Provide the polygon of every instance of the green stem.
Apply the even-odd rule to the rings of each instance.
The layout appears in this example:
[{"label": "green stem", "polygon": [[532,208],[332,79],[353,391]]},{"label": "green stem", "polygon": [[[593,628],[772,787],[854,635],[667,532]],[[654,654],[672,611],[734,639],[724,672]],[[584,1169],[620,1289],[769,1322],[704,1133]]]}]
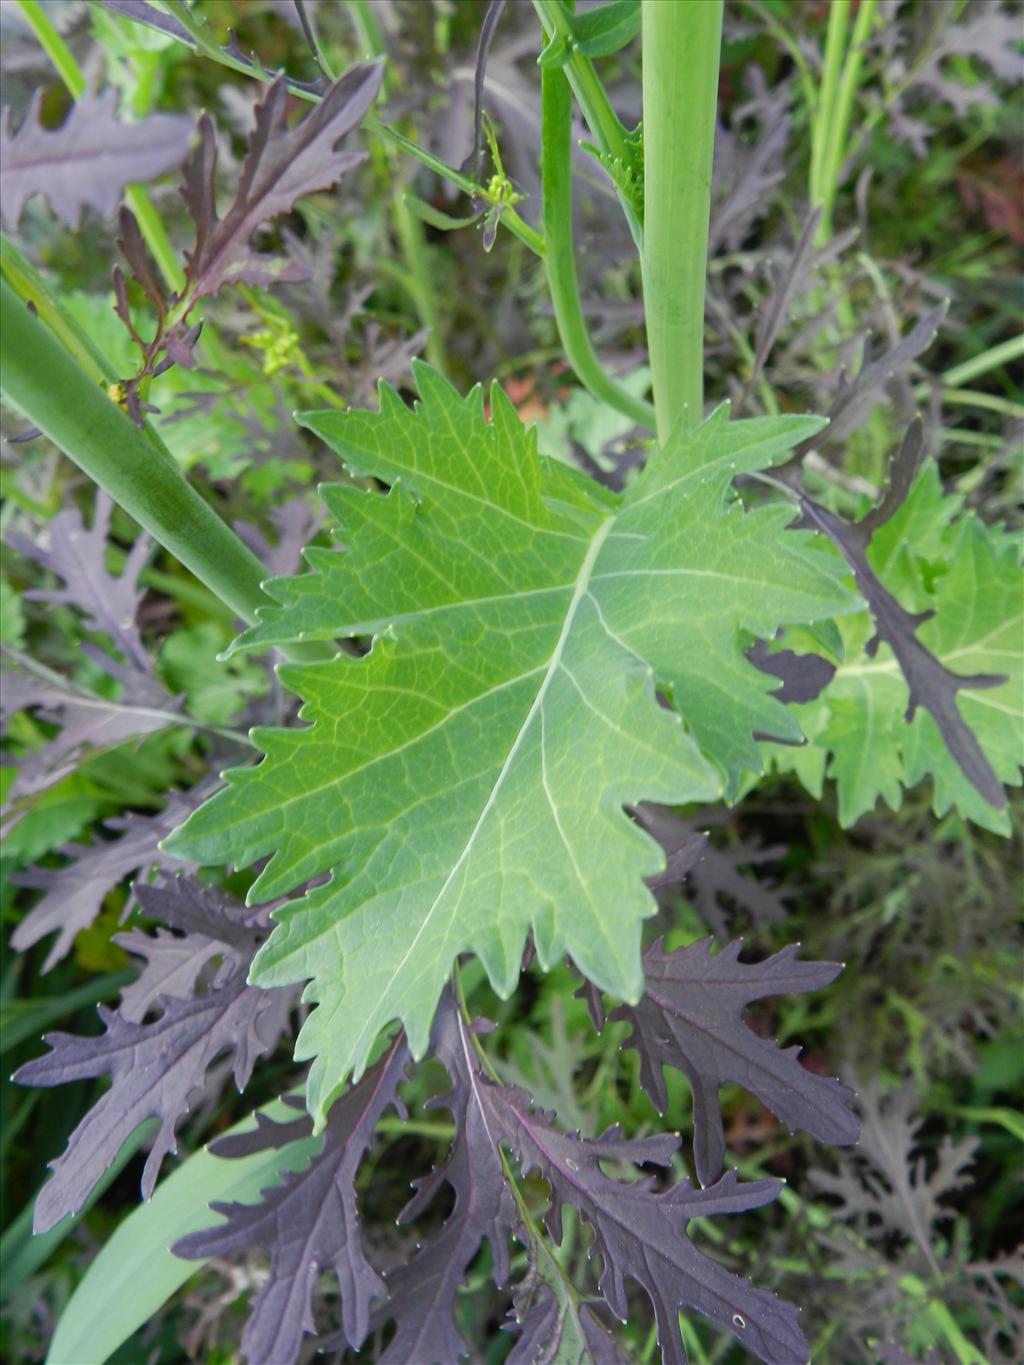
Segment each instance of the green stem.
[{"label": "green stem", "polygon": [[[608,158],[626,163],[630,155],[626,143],[627,131],[615,113],[603,85],[589,57],[579,51],[575,44],[571,17],[564,0],[534,0],[534,6],[548,38],[559,37],[566,39],[569,48],[564,71],[598,149]],[[643,230],[625,196],[619,190],[619,198],[637,248],[642,249]]]},{"label": "green stem", "polygon": [[827,243],[832,237],[832,214],[841,170],[847,147],[847,138],[852,110],[867,42],[871,31],[877,0],[862,0],[857,12],[849,51],[843,66],[833,108],[829,117],[822,162],[819,190],[822,196],[822,213],[816,236],[819,246]]},{"label": "green stem", "polygon": [[23,16],[73,98],[78,101],[86,89],[85,78],[76,60],[38,0],[17,0]]},{"label": "green stem", "polygon": [[812,208],[825,204],[824,170],[830,130],[834,116],[834,109],[849,19],[850,0],[832,0],[829,11],[821,90],[812,131],[812,149],[810,175],[810,199]]},{"label": "green stem", "polygon": [[239,538],[230,530],[176,470],[158,458],[143,434],[101,388],[94,384],[38,317],[2,279],[0,286],[3,320],[0,342],[0,376],[4,396],[128,513],[243,620],[254,623],[258,608],[269,603],[260,585],[267,572]]},{"label": "green stem", "polygon": [[[486,193],[485,188],[408,138],[391,126],[382,122],[371,110],[364,118],[363,126],[374,135],[388,141],[455,186],[471,198],[483,198]],[[523,220],[512,207],[503,209],[498,222],[507,228],[540,258],[545,255],[545,244],[543,238]]]},{"label": "green stem", "polygon": [[545,265],[559,334],[569,363],[588,390],[597,398],[650,429],[654,426],[654,411],[651,405],[631,395],[604,371],[592,345],[581,307],[572,242],[571,124],[571,92],[561,70],[541,68],[542,137],[541,168],[543,191],[543,227],[546,246]]},{"label": "green stem", "polygon": [[704,308],[712,166],[723,9],[723,0],[642,0],[644,146],[645,150],[643,285],[659,444],[663,445],[678,422],[692,427],[702,421]]},{"label": "green stem", "polygon": [[[96,346],[87,332],[65,308],[52,292],[47,283],[6,237],[0,236],[0,272],[9,288],[22,303],[29,304],[35,314],[66,349],[89,381],[105,389],[117,381],[116,371]],[[143,426],[144,433],[156,456],[174,470],[178,468],[176,462],[155,428],[146,420]]]},{"label": "green stem", "polygon": [[945,372],[941,377],[944,384],[956,389],[1002,365],[1024,358],[1024,335],[1017,335],[992,347],[979,355]]}]

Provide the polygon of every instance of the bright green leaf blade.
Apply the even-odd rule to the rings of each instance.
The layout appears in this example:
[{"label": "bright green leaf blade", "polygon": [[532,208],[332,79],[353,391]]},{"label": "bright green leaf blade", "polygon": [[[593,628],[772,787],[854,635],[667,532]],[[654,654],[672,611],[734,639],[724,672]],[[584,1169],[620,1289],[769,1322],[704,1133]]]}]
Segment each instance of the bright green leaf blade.
[{"label": "bright green leaf blade", "polygon": [[[415,371],[422,401],[412,412],[384,386],[380,412],[328,412],[301,419],[340,454],[350,475],[388,484],[387,496],[349,484],[329,487],[323,495],[340,526],[345,551],[309,550],[314,573],[272,585],[277,600],[243,644],[373,635],[369,655],[283,669],[280,676],[303,698],[306,729],[255,731],[267,757],[259,767],[227,773],[227,786],[172,836],[167,849],[200,862],[245,865],[271,854],[249,897],[264,902],[326,872],[331,880],[274,913],[279,925],[255,961],[252,980],[263,987],[312,978],[305,998],[318,1004],[304,1025],[296,1056],[313,1058],[308,1101],[319,1124],[350,1070],[361,1072],[378,1031],[398,1017],[416,1056],[426,1048],[435,1006],[458,953],[475,952],[502,996],[514,989],[528,932],[545,968],[567,953],[590,979],[620,999],[636,999],[641,988],[640,929],[655,904],[643,881],[663,866],[663,852],[622,810],[641,800],[675,803],[713,798],[758,757],[754,730],[799,739],[796,722],[769,694],[775,683],[748,663],[742,652],[754,633],[770,638],[782,623],[820,619],[858,604],[841,584],[844,567],[803,532],[782,534],[792,510],[774,507],[745,512],[730,490],[733,475],[772,463],[821,425],[818,419],[790,418],[731,423],[723,408],[696,432],[680,432],[621,499],[560,464],[537,460],[535,442],[496,385],[487,422],[479,389],[465,399],[422,364]],[[675,713],[657,703],[656,685],[675,699]]]},{"label": "bright green leaf blade", "polygon": [[[102,1365],[203,1263],[178,1259],[168,1248],[182,1237],[217,1221],[208,1206],[211,1200],[257,1202],[260,1189],[276,1184],[276,1173],[301,1169],[320,1142],[311,1136],[277,1150],[262,1151],[240,1158],[217,1158],[205,1149],[193,1155],[159,1185],[152,1199],[129,1214],[99,1252],[61,1315],[47,1358],[47,1365]],[[277,1100],[262,1110],[271,1119],[294,1117],[294,1110]],[[254,1125],[250,1116],[227,1131],[232,1134],[250,1130]]]}]

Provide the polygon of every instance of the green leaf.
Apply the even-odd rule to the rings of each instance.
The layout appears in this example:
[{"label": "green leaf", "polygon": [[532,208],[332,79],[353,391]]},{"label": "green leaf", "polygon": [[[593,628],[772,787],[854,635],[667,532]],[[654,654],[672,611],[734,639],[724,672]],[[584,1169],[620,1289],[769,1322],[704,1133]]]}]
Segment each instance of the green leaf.
[{"label": "green leaf", "polygon": [[[933,462],[923,468],[902,507],[872,538],[868,559],[887,587],[909,611],[935,613],[918,628],[918,639],[953,673],[1002,675],[1002,685],[959,691],[957,705],[1001,782],[1019,785],[1024,754],[1024,604],[1020,590],[1018,538],[986,526],[971,514],[953,520],[961,499],[943,496],[937,467]],[[1010,833],[1009,813],[991,807],[975,789],[949,752],[931,715],[920,707],[907,725],[908,689],[895,657],[884,643],[873,656],[865,649],[875,629],[866,611],[841,622],[846,657],[817,701],[796,709],[812,743],[801,757],[806,767],[808,749],[828,758],[828,774],[836,781],[841,824],[850,826],[881,799],[894,810],[901,806],[903,791],[930,777],[933,785],[933,808],[939,817],[955,807],[961,814],[998,833]],[[768,746],[777,767],[794,768],[793,757],[775,746]]]},{"label": "green leaf", "polygon": [[266,690],[266,678],[262,671],[243,660],[222,661],[218,656],[227,642],[220,623],[204,621],[176,629],[167,639],[160,653],[160,672],[172,692],[183,692],[187,700],[189,714],[198,720],[213,724],[226,724],[243,709],[247,698],[262,695]]},{"label": "green leaf", "polygon": [[640,31],[641,19],[641,8],[639,0],[613,0],[613,2],[573,17],[574,46],[583,54],[589,57],[598,57],[611,55],[625,47]]},{"label": "green leaf", "polygon": [[[319,1004],[304,1024],[296,1056],[313,1057],[308,1102],[319,1125],[350,1070],[361,1072],[378,1031],[399,1017],[415,1057],[424,1053],[436,1004],[458,953],[475,952],[502,997],[515,987],[528,932],[546,969],[567,953],[597,986],[626,1001],[640,996],[640,922],[656,908],[644,881],[663,867],[664,853],[622,810],[642,799],[672,803],[712,799],[760,761],[753,731],[799,740],[797,722],[769,693],[775,683],[748,663],[742,652],[753,634],[770,638],[782,623],[820,619],[858,604],[840,583],[844,567],[806,532],[783,533],[793,511],[782,505],[746,512],[730,490],[733,475],[767,466],[821,426],[817,418],[789,417],[730,423],[724,406],[696,431],[678,432],[621,497],[561,464],[537,459],[534,432],[523,427],[500,387],[491,388],[489,423],[479,387],[464,400],[428,366],[416,366],[421,403],[411,411],[384,385],[380,411],[310,413],[299,419],[338,451],[351,478],[380,480],[390,492],[339,483],[323,490],[347,549],[306,551],[313,573],[272,584],[276,606],[242,640],[245,647],[295,640],[374,636],[368,655],[280,669],[282,680],[303,698],[306,729],[253,731],[267,756],[259,766],[227,773],[227,786],[170,837],[167,851],[200,862],[245,865],[272,854],[249,894],[260,904],[329,871],[330,880],[273,913],[279,924],[254,961],[252,980],[265,988],[314,977],[306,998]],[[676,701],[676,712],[658,704],[656,688]]]},{"label": "green leaf", "polygon": [[641,19],[640,0],[614,0],[577,16],[564,11],[564,17],[571,29],[571,34],[557,33],[552,36],[540,54],[537,64],[544,68],[556,68],[564,66],[574,51],[591,58],[611,55],[628,45],[640,31]]},{"label": "green leaf", "polygon": [[[168,1248],[179,1239],[216,1221],[208,1206],[211,1200],[255,1202],[261,1189],[276,1183],[277,1173],[300,1169],[320,1143],[310,1136],[280,1149],[263,1150],[241,1158],[216,1158],[205,1149],[193,1155],[159,1185],[151,1200],[139,1206],[121,1223],[93,1261],[62,1314],[47,1356],[47,1365],[100,1365],[156,1312],[198,1268],[197,1262],[176,1258]],[[294,1117],[294,1112],[279,1099],[260,1111],[273,1120]],[[250,1117],[228,1130],[231,1135],[254,1127]]]}]

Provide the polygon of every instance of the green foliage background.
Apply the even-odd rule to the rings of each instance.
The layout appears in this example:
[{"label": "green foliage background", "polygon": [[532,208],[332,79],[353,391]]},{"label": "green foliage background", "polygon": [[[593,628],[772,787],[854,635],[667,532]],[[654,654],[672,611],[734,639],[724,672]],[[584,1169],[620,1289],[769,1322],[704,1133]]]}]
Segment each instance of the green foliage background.
[{"label": "green foliage background", "polygon": [[[728,931],[761,955],[799,939],[807,957],[842,959],[848,968],[826,992],[768,1001],[757,1021],[782,1042],[800,1039],[812,1067],[888,1091],[910,1085],[919,1132],[883,1116],[904,1161],[915,1150],[932,1170],[943,1144],[973,1141],[971,1165],[921,1239],[877,1236],[814,1189],[811,1168],[843,1169],[843,1159],[777,1127],[753,1098],[734,1087],[722,1093],[728,1141],[745,1175],[785,1175],[791,1184],[779,1205],[743,1216],[715,1254],[805,1306],[804,1327],[822,1363],[877,1359],[863,1343],[879,1329],[917,1357],[968,1364],[1007,1287],[976,1267],[1007,1256],[1022,1194],[1013,1163],[1024,1126],[1018,1107],[1024,1071],[1019,1002],[1019,799],[997,833],[963,817],[937,786],[898,787],[933,739],[918,716],[917,760],[885,731],[872,739],[866,788],[791,750],[777,753],[777,774],[724,814],[692,809],[733,880],[670,894],[661,911],[669,947]],[[642,458],[620,423],[566,376],[540,273],[520,242],[500,230],[490,254],[481,250],[479,225],[421,229],[410,251],[406,197],[431,199],[435,215],[463,210],[377,142],[366,166],[335,193],[310,196],[273,235],[279,247],[291,236],[314,270],[311,285],[228,293],[208,306],[209,334],[199,371],[170,370],[159,387],[160,429],[175,457],[227,520],[245,523],[270,548],[288,534],[275,509],[297,502],[323,546],[313,485],[338,479],[338,461],[315,435],[352,443],[343,403],[366,404],[380,375],[407,391],[424,324],[433,324],[431,356],[461,391],[496,374],[525,421],[537,421],[541,454],[598,471]],[[783,409],[801,413],[850,354],[800,345],[800,330],[825,306],[898,336],[936,295],[952,295],[951,319],[912,376],[942,450],[891,533],[911,536],[918,558],[893,565],[896,582],[920,604],[990,581],[999,595],[1015,592],[1007,539],[984,540],[979,525],[1015,524],[1021,465],[1020,368],[1004,362],[954,387],[940,383],[1015,332],[1021,305],[1021,97],[962,52],[945,61],[944,78],[995,86],[995,102],[954,107],[928,86],[911,109],[930,137],[923,157],[880,120],[864,146],[865,189],[846,180],[834,219],[853,224],[867,195],[862,234],[798,298],[785,340],[764,374]],[[5,1274],[2,1354],[13,1361],[42,1359],[53,1325],[93,1253],[136,1200],[139,1156],[127,1152],[102,1201],[44,1245],[28,1236],[31,1193],[99,1088],[84,1082],[55,1091],[4,1089],[0,1108]],[[595,1036],[568,969],[528,973],[514,997],[489,1001],[503,1038],[502,1070],[572,1126],[593,1134],[612,1122],[637,1135],[659,1126],[616,1025]],[[166,787],[191,785],[205,770],[217,739],[203,730],[167,730],[92,757],[34,799],[2,841],[3,919],[10,930],[38,896],[11,879],[30,864],[61,865],[63,844],[99,841],[111,816],[158,811]],[[278,682],[249,656],[220,657],[236,634],[226,609],[160,552],[143,572],[140,625],[161,682],[206,726],[232,727],[248,702],[272,698]],[[39,975],[46,944],[18,956],[4,943],[0,989],[6,1072],[36,1052],[43,1029],[95,1030],[95,1002],[114,998],[129,957],[114,941],[127,891],[121,884],[54,971]],[[719,242],[709,301],[708,397],[734,398],[748,371],[772,245],[793,239],[806,182],[806,130],[794,99],[794,128],[761,214],[735,242]],[[96,58],[133,108],[213,109],[228,127],[250,87],[111,13],[70,7],[69,41]],[[472,0],[396,0],[395,68],[412,127],[441,117],[461,90],[458,70],[472,59],[481,10]],[[114,227],[94,216],[69,233],[37,199],[26,214],[22,236],[74,315],[127,374],[135,362],[110,305]],[[766,0],[744,6],[724,49],[721,113],[741,155],[771,130],[742,109],[762,80],[770,91],[793,76],[793,60],[771,25],[821,45],[824,6]],[[591,189],[579,202],[583,283],[607,354],[644,390],[637,275],[612,200]],[[202,1271],[115,1361],[234,1360],[249,1266],[229,1293],[213,1270]],[[81,646],[99,639],[70,607],[49,608],[26,595],[53,582],[24,555],[8,554],[0,586],[4,642],[95,688],[110,684]],[[449,1134],[420,1081],[407,1087],[412,1124],[391,1123],[360,1180],[367,1221],[390,1222],[406,1199],[409,1169],[428,1169]],[[35,536],[62,507],[93,505],[83,478],[42,442],[2,447],[3,528]],[[855,513],[877,492],[905,421],[899,400],[874,404],[833,463],[835,504]],[[230,28],[269,65],[307,71],[308,51],[280,5],[222,0],[204,8],[223,38]],[[225,1091],[186,1130],[184,1154],[292,1082],[289,1054],[280,1050],[241,1101]],[[465,1297],[463,1331],[497,1365],[509,1344],[496,1330],[503,1307],[479,1265]],[[41,83],[46,117],[56,122],[67,100],[38,50],[5,76],[5,100],[18,106]],[[936,573],[956,552],[937,497],[943,488],[972,513],[959,537],[979,544],[976,582]],[[362,53],[343,6],[320,6],[323,39],[341,64]],[[691,1324],[685,1342],[695,1362],[740,1360],[740,1350]],[[21,711],[4,741],[12,757],[36,749],[53,731]],[[912,46],[929,22],[929,4],[895,6],[893,36]],[[136,529],[115,510],[107,568],[117,574]],[[810,734],[842,729],[848,715],[810,702],[802,718]],[[168,181],[156,194],[172,235],[185,240],[183,211]],[[684,1082],[670,1076],[670,1123],[686,1132],[689,1099]],[[513,114],[506,110],[505,158],[526,186]],[[653,1360],[654,1340],[633,1325],[624,1334],[637,1362]],[[561,1255],[567,1265],[585,1260],[585,1238],[570,1223]],[[289,415],[328,406],[339,415],[302,428]],[[624,90],[636,79],[635,52],[613,59]],[[842,626],[848,656],[868,627],[853,617]],[[852,708],[863,705],[855,665],[843,665]],[[359,495],[351,480],[327,501],[355,508]],[[242,868],[225,885],[244,896],[254,875]],[[886,77],[869,69],[864,89],[879,94]],[[482,966],[465,973],[487,998]],[[12,27],[11,51],[31,51]]]}]

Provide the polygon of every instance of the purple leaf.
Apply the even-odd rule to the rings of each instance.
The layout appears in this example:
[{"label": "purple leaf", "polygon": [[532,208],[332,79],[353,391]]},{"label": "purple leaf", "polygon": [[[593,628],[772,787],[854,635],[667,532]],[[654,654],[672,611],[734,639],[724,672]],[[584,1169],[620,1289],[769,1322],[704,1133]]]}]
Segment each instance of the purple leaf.
[{"label": "purple leaf", "polygon": [[177,165],[185,154],[193,131],[189,119],[177,115],[154,114],[132,124],[117,120],[118,92],[113,87],[97,95],[85,91],[59,129],[45,129],[38,120],[43,92],[37,91],[16,134],[11,132],[10,111],[5,109],[0,127],[0,189],[4,222],[16,228],[25,201],[39,192],[69,227],[76,228],[87,205],[105,216],[114,212],[126,185],[152,179]]},{"label": "purple leaf", "polygon": [[186,1000],[195,994],[200,978],[208,979],[210,963],[220,963],[209,984],[216,988],[229,980],[237,971],[247,970],[258,946],[257,929],[244,923],[242,908],[214,888],[204,888],[187,877],[169,877],[161,884],[134,888],[143,915],[164,919],[173,929],[185,931],[177,934],[158,928],[154,938],[139,929],[113,936],[116,943],[147,962],[139,977],[122,991],[120,1012],[127,1021],[140,1024],[161,998]]},{"label": "purple leaf", "polygon": [[644,954],[645,991],[637,1006],[621,1006],[609,1017],[628,1020],[634,1029],[627,1043],[640,1053],[642,1085],[660,1112],[668,1105],[662,1066],[672,1066],[687,1076],[693,1095],[694,1150],[697,1174],[705,1187],[721,1173],[726,1150],[717,1090],[727,1081],[734,1081],[754,1094],[792,1129],[800,1128],[829,1143],[847,1144],[856,1141],[859,1126],[846,1104],[853,1095],[837,1081],[816,1075],[800,1065],[798,1046],[783,1050],[771,1041],[760,1037],[742,1021],[742,1010],[753,1001],[767,996],[820,989],[841,971],[839,964],[796,961],[797,946],[790,945],[759,964],[744,964],[737,960],[741,945],[737,939],[712,956],[710,937],[666,955],[657,941]]},{"label": "purple leaf", "polygon": [[[605,1300],[620,1319],[627,1318],[626,1279],[636,1280],[653,1304],[664,1365],[686,1365],[676,1318],[681,1307],[689,1307],[732,1331],[753,1355],[774,1365],[794,1365],[807,1359],[807,1346],[797,1325],[797,1309],[752,1286],[701,1254],[685,1235],[690,1219],[732,1213],[760,1206],[777,1196],[780,1183],[770,1179],[740,1184],[732,1171],[711,1189],[696,1190],[684,1179],[662,1193],[654,1190],[651,1177],[623,1182],[605,1174],[601,1161],[668,1166],[679,1141],[675,1135],[665,1134],[638,1140],[623,1139],[614,1128],[594,1140],[557,1133],[547,1115],[535,1113],[524,1091],[494,1084],[484,1076],[470,1035],[450,1000],[442,1003],[435,1027],[435,1048],[452,1076],[454,1088],[466,1096],[482,1139],[493,1147],[505,1141],[528,1174],[535,1169],[548,1184],[552,1197],[545,1223],[556,1243],[562,1242],[561,1207],[571,1204],[591,1227],[603,1265],[600,1287]],[[478,1153],[473,1152],[473,1173],[480,1170]],[[466,1198],[476,1192],[462,1189]]]},{"label": "purple leaf", "polygon": [[282,1097],[284,1104],[296,1109],[300,1116],[287,1122],[278,1122],[270,1119],[260,1110],[255,1111],[256,1127],[245,1132],[228,1135],[209,1144],[209,1149],[214,1155],[226,1158],[237,1158],[272,1149],[280,1149],[292,1142],[310,1136],[312,1132],[312,1121],[301,1099],[291,1095],[286,1095]]},{"label": "purple leaf", "polygon": [[[192,1260],[231,1254],[259,1245],[270,1250],[270,1275],[253,1299],[241,1346],[249,1365],[275,1365],[298,1358],[304,1333],[315,1331],[310,1297],[319,1271],[329,1266],[339,1281],[345,1335],[350,1345],[357,1348],[367,1334],[371,1300],[385,1292],[384,1283],[366,1259],[360,1232],[354,1182],[359,1163],[371,1143],[376,1122],[389,1105],[405,1115],[396,1088],[404,1078],[409,1054],[402,1034],[397,1036],[377,1063],[331,1109],[320,1153],[302,1171],[286,1176],[281,1185],[262,1191],[263,1201],[256,1205],[213,1203],[211,1208],[226,1218],[222,1224],[187,1236],[172,1247],[175,1254]],[[263,1135],[264,1145],[279,1145]]]},{"label": "purple leaf", "polygon": [[363,159],[364,153],[334,150],[337,142],[358,124],[378,92],[384,68],[378,63],[355,65],[332,85],[321,101],[290,129],[285,124],[289,93],[283,76],[272,84],[256,108],[256,121],[234,199],[223,219],[217,217],[214,189],[216,151],[213,125],[207,115],[200,122],[200,142],[186,163],[182,194],[196,226],[195,249],[189,254],[187,294],[191,302],[217,292],[225,283],[240,281],[262,285],[297,278],[295,263],[256,254],[248,243],[260,225],[290,210],[300,196],[328,188]]},{"label": "purple leaf", "polygon": [[641,823],[661,844],[667,855],[666,871],[648,884],[656,887],[679,883],[685,876],[687,893],[707,926],[719,937],[726,937],[731,907],[745,912],[755,924],[781,922],[787,913],[783,899],[768,880],[745,875],[742,870],[777,860],[786,852],[784,847],[765,847],[748,839],[716,846],[701,829],[701,825],[722,823],[721,814],[700,810],[693,818],[685,819],[666,809],[645,802],[637,811]]},{"label": "purple leaf", "polygon": [[746,653],[747,659],[763,672],[780,679],[783,685],[774,694],[776,699],[788,704],[805,703],[816,699],[828,685],[835,673],[835,665],[823,657],[813,654],[800,654],[788,649],[771,652],[766,641],[758,640]]},{"label": "purple leaf", "polygon": [[[108,699],[67,684],[31,679],[15,670],[3,673],[3,686],[6,691],[13,683],[16,689],[15,696],[24,708],[37,708],[42,719],[60,726],[58,733],[35,749],[27,751],[18,761],[18,772],[7,793],[10,807],[19,798],[30,796],[54,784],[73,771],[92,753],[111,748],[174,724],[176,719],[172,711],[143,705],[139,706]],[[155,700],[171,701],[154,680],[144,679],[158,695]],[[119,674],[119,666],[96,651],[112,673]],[[26,695],[24,684],[14,684],[19,675],[31,681],[31,694]],[[92,653],[83,644],[82,653]]]},{"label": "purple leaf", "polygon": [[166,858],[159,849],[160,841],[182,822],[185,817],[204,797],[201,785],[188,793],[172,792],[162,813],[146,817],[133,813],[107,821],[104,829],[121,833],[119,838],[87,846],[72,844],[62,846],[61,853],[72,861],[60,868],[33,867],[12,877],[15,885],[46,891],[45,897],[26,914],[11,936],[11,946],[22,953],[50,933],[58,933],[41,969],[45,974],[70,951],[75,935],[95,920],[109,891],[128,876],[144,874],[153,866],[182,868],[181,860]]},{"label": "purple leaf", "polygon": [[406,1365],[412,1361],[456,1361],[470,1352],[454,1323],[455,1300],[465,1281],[467,1270],[485,1237],[491,1246],[494,1282],[502,1287],[508,1278],[508,1240],[520,1217],[505,1178],[500,1153],[476,1093],[477,1072],[465,1049],[472,1046],[458,1022],[454,1006],[443,1007],[433,1034],[433,1051],[451,1076],[452,1089],[430,1101],[428,1107],[449,1109],[456,1123],[456,1134],[447,1161],[415,1184],[416,1194],[403,1210],[399,1222],[408,1222],[426,1207],[446,1182],[455,1194],[455,1206],[438,1234],[423,1244],[411,1261],[386,1277],[388,1300],[374,1313],[374,1328],[393,1319],[396,1331],[377,1365]]},{"label": "purple leaf", "polygon": [[527,1305],[523,1309],[519,1326],[520,1334],[504,1365],[547,1365],[560,1359],[571,1360],[574,1365],[631,1365],[614,1338],[586,1303],[577,1305],[566,1293],[565,1299],[559,1299],[551,1285],[545,1282],[532,1291]]},{"label": "purple leaf", "polygon": [[[930,346],[945,315],[947,304],[943,302],[917,322],[906,335],[897,341],[875,359],[864,363],[854,378],[843,380],[828,412],[829,426],[812,444],[838,444],[864,424],[874,407],[884,399],[886,389],[896,376]],[[807,447],[798,447],[796,460],[802,459],[802,451]]]},{"label": "purple leaf", "polygon": [[937,1150],[931,1166],[920,1152],[919,1134],[925,1117],[915,1114],[918,1098],[911,1084],[883,1097],[877,1081],[859,1091],[858,1105],[863,1121],[856,1153],[845,1158],[838,1175],[815,1169],[811,1174],[812,1185],[838,1201],[832,1212],[837,1220],[856,1223],[866,1238],[883,1242],[894,1234],[916,1245],[926,1263],[935,1270],[931,1243],[936,1235],[936,1223],[955,1214],[943,1203],[945,1197],[971,1182],[964,1172],[973,1159],[979,1140],[973,1136],[955,1143],[947,1135]]},{"label": "purple leaf", "polygon": [[144,0],[100,0],[104,5],[136,23],[144,25],[171,36],[193,47],[195,42],[188,30],[170,15]]},{"label": "purple leaf", "polygon": [[144,591],[138,587],[138,578],[149,556],[152,542],[146,533],[138,535],[119,575],[115,576],[106,569],[105,558],[113,501],[101,490],[96,491],[92,526],[87,530],[77,506],[60,511],[46,527],[47,545],[39,545],[17,534],[7,535],[8,544],[63,580],[61,589],[27,591],[27,599],[73,606],[84,614],[87,628],[106,635],[136,670],[149,675],[152,663],[134,622]]},{"label": "purple leaf", "polygon": [[50,1165],[54,1173],[37,1198],[34,1225],[36,1233],[49,1229],[68,1213],[78,1210],[123,1143],[145,1119],[156,1115],[161,1121],[141,1179],[143,1198],[151,1197],[164,1156],[176,1150],[175,1130],[189,1107],[190,1096],[203,1085],[208,1067],[223,1053],[230,1053],[235,1084],[240,1091],[247,1085],[256,1059],[272,1050],[286,1021],[292,994],[290,990],[260,990],[247,985],[244,965],[220,986],[185,1002],[161,997],[162,1016],[153,1023],[136,1024],[102,1005],[97,1007],[106,1032],[95,1038],[56,1033],[44,1035],[51,1052],[22,1066],[13,1079],[25,1085],[50,1086],[109,1074],[112,1084],[72,1133],[65,1154]]}]

